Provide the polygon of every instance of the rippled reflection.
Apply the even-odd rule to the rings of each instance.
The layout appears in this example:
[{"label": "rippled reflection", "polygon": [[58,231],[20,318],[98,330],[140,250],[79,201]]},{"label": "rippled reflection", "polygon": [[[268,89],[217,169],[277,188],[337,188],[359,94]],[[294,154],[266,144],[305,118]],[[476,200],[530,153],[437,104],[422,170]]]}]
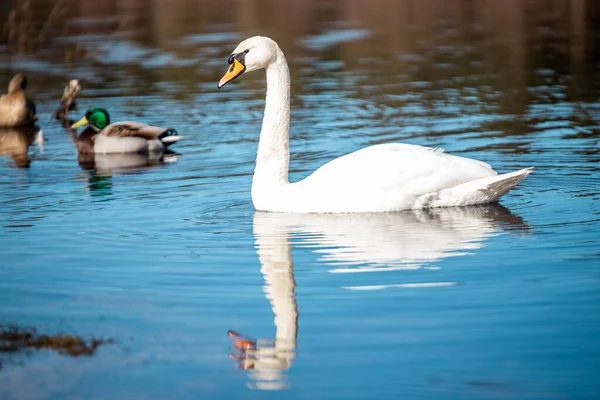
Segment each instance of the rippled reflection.
[{"label": "rippled reflection", "polygon": [[284,389],[289,387],[288,379],[284,372],[292,366],[292,361],[295,357],[296,342],[298,329],[298,308],[295,296],[296,283],[294,278],[293,263],[291,252],[290,233],[276,221],[270,218],[271,214],[256,212],[254,218],[253,229],[257,251],[265,284],[263,288],[266,298],[270,300],[274,316],[276,331],[274,339],[243,340],[235,338],[234,347],[239,351],[231,356],[238,361],[238,367],[248,370],[249,377],[252,381],[248,387],[259,389],[268,390]]},{"label": "rippled reflection", "polygon": [[22,127],[0,128],[0,155],[12,158],[15,166],[19,168],[29,168],[31,160],[29,156],[29,149],[32,144],[38,145],[39,149],[43,151],[43,146],[44,138],[41,129],[37,126],[26,126]]},{"label": "rippled reflection", "polygon": [[[294,267],[291,250],[292,235],[301,237],[302,246],[310,246],[316,252],[321,254],[322,261],[335,267],[330,272],[342,273],[384,271],[420,268],[448,257],[465,256],[484,246],[486,240],[508,229],[527,232],[528,227],[524,221],[504,207],[494,204],[486,206],[421,210],[400,213],[358,214],[293,214],[256,212],[253,221],[253,229],[257,251],[265,284],[263,288],[266,298],[270,300],[274,316],[275,338],[249,339],[235,332],[229,332],[234,341],[232,357],[239,368],[247,370],[251,388],[271,390],[289,388],[289,382],[286,373],[295,357],[299,313],[295,295]],[[456,282],[436,282],[344,287],[350,290],[376,290],[390,287],[407,288],[453,286]]]},{"label": "rippled reflection", "polygon": [[493,204],[488,206],[443,208],[392,213],[352,215],[354,214],[325,215],[311,214],[306,215],[290,214],[256,214],[255,223],[257,218],[270,226],[273,234],[293,232],[300,235],[303,246],[314,247],[314,251],[320,254],[320,260],[333,267],[330,272],[335,273],[348,273],[415,269],[446,258],[466,255],[484,246],[487,239],[498,234],[504,229],[526,229],[527,226],[521,218],[513,214],[503,206]]},{"label": "rippled reflection", "polygon": [[78,153],[78,160],[80,167],[87,171],[89,175],[87,179],[87,188],[92,196],[103,201],[110,200],[113,193],[113,176],[131,173],[139,173],[147,169],[158,167],[167,163],[177,162],[179,159],[179,154],[168,151],[164,153],[150,153],[146,154],[130,153],[98,154],[90,153],[86,154]]},{"label": "rippled reflection", "polygon": [[[0,5],[0,88],[17,72],[28,74],[28,94],[36,101],[46,141],[43,154],[35,144],[28,147],[29,169],[16,168],[11,155],[0,156],[0,253],[0,317],[26,323],[65,321],[65,330],[110,335],[123,345],[103,349],[92,361],[66,360],[76,371],[53,356],[35,355],[16,379],[7,366],[0,375],[0,399],[11,398],[2,391],[12,384],[16,398],[216,398],[265,397],[262,393],[243,393],[245,373],[234,370],[222,344],[227,328],[266,339],[234,352],[256,387],[288,387],[290,398],[377,398],[400,392],[407,398],[592,398],[598,393],[599,321],[600,111],[600,2],[592,0],[378,0],[294,1],[272,0],[18,0]],[[447,152],[484,160],[502,173],[534,164],[537,173],[502,202],[528,223],[498,207],[431,211],[376,217],[258,215],[253,238],[250,188],[265,97],[264,73],[249,74],[226,93],[215,88],[231,51],[243,38],[257,34],[274,37],[285,52],[292,78],[291,178],[294,182],[334,158],[376,143],[401,142],[444,148]],[[183,155],[175,166],[159,160],[93,159],[80,164],[66,124],[51,119],[68,80],[81,79],[80,110],[103,105],[118,119],[175,127],[187,138],[176,150]],[[272,307],[277,325],[248,327]],[[303,314],[296,359],[294,349],[296,305]],[[264,274],[247,267],[258,262],[250,243],[257,240]],[[295,276],[299,286],[295,289],[289,247],[294,247]],[[258,284],[269,290],[269,307]]]},{"label": "rippled reflection", "polygon": [[116,173],[122,173],[128,170],[137,169],[145,167],[152,167],[161,165],[166,162],[169,163],[178,161],[180,155],[170,152],[163,153],[157,152],[148,154],[130,153],[100,154],[89,153],[87,154],[80,153],[78,156],[79,165],[84,169],[94,169],[97,175],[107,176]]}]

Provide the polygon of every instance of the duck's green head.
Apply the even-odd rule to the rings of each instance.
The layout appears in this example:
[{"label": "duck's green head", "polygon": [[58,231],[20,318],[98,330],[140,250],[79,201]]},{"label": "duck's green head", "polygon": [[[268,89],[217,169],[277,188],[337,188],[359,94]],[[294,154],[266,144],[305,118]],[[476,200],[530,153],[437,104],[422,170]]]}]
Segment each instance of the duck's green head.
[{"label": "duck's green head", "polygon": [[110,124],[110,118],[108,113],[106,109],[102,108],[90,108],[82,118],[77,122],[70,127],[77,128],[82,126],[89,125],[99,130],[103,129]]}]

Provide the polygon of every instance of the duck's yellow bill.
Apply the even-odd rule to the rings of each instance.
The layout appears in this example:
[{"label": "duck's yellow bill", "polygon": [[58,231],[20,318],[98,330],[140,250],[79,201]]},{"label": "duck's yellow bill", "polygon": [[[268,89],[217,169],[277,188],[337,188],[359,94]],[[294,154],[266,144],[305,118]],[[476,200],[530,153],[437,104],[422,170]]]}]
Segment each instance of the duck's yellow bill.
[{"label": "duck's yellow bill", "polygon": [[77,128],[83,126],[90,124],[89,123],[88,119],[84,116],[78,121],[72,125],[71,124],[71,128]]},{"label": "duck's yellow bill", "polygon": [[244,72],[246,67],[240,62],[234,58],[232,63],[229,68],[225,74],[221,79],[218,84],[219,89],[229,82],[234,79],[240,75]]}]

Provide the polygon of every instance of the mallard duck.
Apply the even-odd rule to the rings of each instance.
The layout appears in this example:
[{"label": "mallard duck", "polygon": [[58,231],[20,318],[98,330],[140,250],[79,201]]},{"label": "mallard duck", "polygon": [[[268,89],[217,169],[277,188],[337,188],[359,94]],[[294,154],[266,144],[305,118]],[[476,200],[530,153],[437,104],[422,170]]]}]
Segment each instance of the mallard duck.
[{"label": "mallard duck", "polygon": [[472,159],[447,154],[442,150],[407,144],[380,144],[365,148],[330,161],[300,182],[290,183],[288,179],[289,162],[290,76],[285,56],[275,41],[266,37],[256,36],[242,41],[228,58],[228,70],[218,84],[219,88],[245,73],[261,69],[266,69],[267,90],[265,110],[259,141],[251,194],[255,209],[263,211],[309,213],[383,212],[425,208],[469,205],[495,202],[528,175],[532,168],[499,175],[486,163]]},{"label": "mallard duck", "polygon": [[69,111],[76,109],[75,97],[79,92],[81,88],[79,80],[76,79],[69,81],[63,92],[59,108],[53,113],[53,118],[61,120],[65,119]]},{"label": "mallard duck", "polygon": [[88,109],[84,117],[70,127],[76,128],[88,125],[89,126],[76,136],[76,145],[80,153],[146,153],[163,151],[170,145],[180,140],[183,136],[178,136],[175,129],[156,127],[142,123],[126,121],[122,122],[110,123],[110,117],[106,109],[97,107]]},{"label": "mallard duck", "polygon": [[8,93],[4,95],[0,96],[0,126],[5,127],[13,127],[33,124],[37,120],[35,103],[27,98],[24,91],[27,86],[27,79],[25,75],[21,74],[17,74],[10,80],[8,87]]}]

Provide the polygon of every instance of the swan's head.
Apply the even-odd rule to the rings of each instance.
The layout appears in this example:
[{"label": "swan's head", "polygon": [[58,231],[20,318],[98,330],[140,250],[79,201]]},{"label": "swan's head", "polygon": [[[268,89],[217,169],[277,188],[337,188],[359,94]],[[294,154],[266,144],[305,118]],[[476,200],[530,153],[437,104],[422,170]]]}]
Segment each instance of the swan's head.
[{"label": "swan's head", "polygon": [[278,46],[276,42],[269,38],[261,36],[254,36],[241,42],[232,53],[228,60],[229,66],[227,71],[218,84],[218,88],[222,87],[226,84],[244,73],[264,68],[277,60],[278,52]]}]

